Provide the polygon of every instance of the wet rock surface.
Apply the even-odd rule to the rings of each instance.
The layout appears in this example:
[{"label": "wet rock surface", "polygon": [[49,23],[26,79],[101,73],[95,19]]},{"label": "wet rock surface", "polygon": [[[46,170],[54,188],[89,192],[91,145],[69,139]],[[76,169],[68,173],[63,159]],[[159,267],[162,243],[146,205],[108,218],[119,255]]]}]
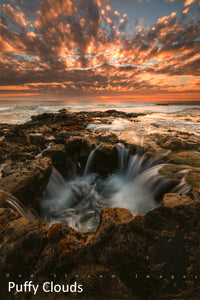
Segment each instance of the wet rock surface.
[{"label": "wet rock surface", "polygon": [[194,201],[188,195],[173,193],[167,193],[169,194],[165,194],[163,199],[163,203],[162,205],[166,207],[175,208],[177,206],[185,205],[189,205],[193,203]]},{"label": "wet rock surface", "polygon": [[[83,284],[85,292],[77,297],[81,299],[92,299],[97,292],[97,299],[138,299],[151,298],[162,299],[164,294],[166,299],[170,299],[174,296],[181,298],[197,296],[200,290],[199,281],[193,278],[200,276],[198,260],[200,241],[198,233],[200,229],[199,219],[200,215],[200,206],[199,201],[173,207],[162,207],[151,212],[144,216],[132,217],[129,212],[124,209],[105,208],[102,213],[102,218],[97,232],[93,234],[83,234],[60,224],[54,224],[49,228],[39,221],[30,222],[16,214],[16,212],[9,208],[0,210],[1,244],[1,273],[10,273],[10,279],[22,273],[25,280],[46,280],[50,278],[56,282],[72,282],[77,281]],[[46,295],[50,299],[59,299],[63,295],[58,296],[54,295]],[[16,299],[26,299],[24,295],[16,295]],[[6,285],[5,278],[0,286]],[[76,297],[75,295],[68,295],[70,299]],[[42,298],[41,292],[36,299]],[[32,300],[34,296],[28,295]],[[52,274],[56,275],[56,280]],[[64,278],[67,273],[67,279]]]},{"label": "wet rock surface", "polygon": [[40,210],[40,201],[44,190],[48,182],[51,173],[51,169],[52,165],[50,158],[40,158],[42,159],[27,161],[29,162],[15,162],[11,161],[4,165],[2,172],[2,176],[0,180],[0,189],[10,193],[17,197],[24,205],[31,207],[35,209],[39,212]]},{"label": "wet rock surface", "polygon": [[[112,208],[108,207],[103,209],[99,226],[95,233],[81,233],[68,226],[54,224],[49,227],[38,218],[33,221],[29,221],[23,217],[7,203],[4,196],[0,194],[0,272],[3,276],[0,286],[2,299],[43,299],[44,295],[41,291],[35,296],[28,294],[7,294],[7,280],[3,274],[10,274],[9,278],[21,282],[28,280],[38,281],[51,280],[61,283],[77,281],[84,285],[84,290],[83,294],[45,294],[48,299],[74,299],[153,299],[198,299],[200,292],[200,238],[198,233],[200,229],[200,220],[199,139],[191,134],[182,133],[178,135],[151,135],[152,147],[140,147],[141,152],[170,164],[159,170],[162,175],[176,182],[184,177],[187,183],[192,187],[187,195],[175,194],[165,194],[162,207],[156,209],[143,216],[133,216],[128,210],[120,208]],[[137,114],[127,114],[115,111],[69,113],[65,109],[56,114],[45,114],[33,117],[31,121],[21,125],[0,124],[0,189],[10,193],[16,197],[28,208],[32,208],[40,215],[40,202],[42,198],[50,177],[52,166],[56,167],[65,178],[71,178],[75,167],[77,174],[83,174],[88,155],[91,151],[97,147],[94,158],[92,171],[98,173],[103,177],[107,176],[117,168],[117,154],[116,143],[120,142],[117,135],[105,131],[100,133],[87,129],[88,125],[98,119],[109,122],[110,118],[118,117],[137,120]],[[128,145],[132,154],[138,150],[138,146],[133,143]],[[168,149],[173,150],[170,154],[162,156]],[[187,166],[187,173],[182,173],[183,169],[182,165]],[[22,278],[17,278],[18,274],[22,274]],[[56,273],[56,280],[52,275]]]}]

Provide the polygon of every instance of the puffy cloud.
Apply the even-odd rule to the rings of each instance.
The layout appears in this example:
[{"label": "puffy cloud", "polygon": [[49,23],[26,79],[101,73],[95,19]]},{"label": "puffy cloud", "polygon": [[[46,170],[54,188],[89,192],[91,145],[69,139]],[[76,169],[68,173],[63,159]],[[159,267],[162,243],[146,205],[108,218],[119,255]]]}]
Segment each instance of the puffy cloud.
[{"label": "puffy cloud", "polygon": [[2,10],[13,23],[21,27],[26,27],[28,22],[25,19],[24,13],[20,11],[18,12],[17,12],[13,9],[14,8],[9,5],[11,4],[3,4],[2,6]]},{"label": "puffy cloud", "polygon": [[114,13],[116,16],[120,16],[120,13],[118,11],[114,11]]},{"label": "puffy cloud", "polygon": [[164,24],[162,23],[167,24],[169,17],[170,16],[164,16],[161,18],[159,18],[157,23],[160,24]]},{"label": "puffy cloud", "polygon": [[[103,95],[115,92],[117,94],[123,93],[163,91],[182,91],[186,88],[183,84],[183,77],[188,90],[196,90],[199,76],[200,48],[198,41],[200,37],[200,23],[185,18],[179,19],[175,11],[158,19],[157,23],[151,26],[145,27],[143,18],[135,23],[135,27],[128,31],[129,18],[127,14],[120,14],[117,9],[112,10],[112,5],[106,0],[80,0],[76,1],[68,0],[40,0],[40,9],[29,18],[29,23],[27,22],[26,11],[13,5],[4,4],[3,14],[1,22],[1,31],[0,44],[2,55],[0,62],[1,75],[0,80],[3,92],[29,91],[31,93],[64,94],[72,95],[93,94]],[[183,13],[187,14],[188,5],[192,4],[191,0],[185,7]],[[16,31],[14,24],[20,29]]]},{"label": "puffy cloud", "polygon": [[140,32],[143,30],[144,26],[144,18],[142,18],[136,25],[136,29]]},{"label": "puffy cloud", "polygon": [[188,6],[197,1],[195,0],[187,0],[184,2],[184,6]]},{"label": "puffy cloud", "polygon": [[183,14],[187,14],[189,10],[189,7],[185,7],[187,8],[184,8],[182,12]]},{"label": "puffy cloud", "polygon": [[14,52],[14,48],[7,42],[4,40],[3,39],[1,35],[0,38],[0,47],[2,52]]}]

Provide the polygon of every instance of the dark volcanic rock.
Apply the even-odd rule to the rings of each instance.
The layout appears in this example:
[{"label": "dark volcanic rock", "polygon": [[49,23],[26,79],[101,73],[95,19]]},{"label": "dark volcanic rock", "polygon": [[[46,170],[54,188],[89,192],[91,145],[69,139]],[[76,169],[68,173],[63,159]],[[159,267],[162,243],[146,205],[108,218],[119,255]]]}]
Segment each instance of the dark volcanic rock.
[{"label": "dark volcanic rock", "polygon": [[[11,223],[9,218],[9,221],[1,226],[1,233],[3,237],[1,241],[0,252],[1,250],[1,257],[0,270],[1,274],[5,274],[10,271],[13,275],[18,275],[19,271],[25,275],[29,275],[31,269],[34,265],[37,260],[40,253],[45,244],[46,238],[47,227],[39,222],[40,221],[30,222],[24,218],[20,218],[16,216],[14,220],[13,218]],[[6,210],[2,211],[2,208],[0,212],[2,219],[2,216],[6,215]],[[8,234],[4,234],[7,232]]]},{"label": "dark volcanic rock", "polygon": [[95,172],[104,176],[106,176],[111,173],[115,170],[117,169],[118,158],[117,149],[115,145],[107,143],[103,143],[96,149],[95,153],[93,167],[94,172]]},{"label": "dark volcanic rock", "polygon": [[24,144],[28,143],[27,136],[26,132],[18,126],[15,126],[11,128],[5,135],[6,140],[9,142],[20,143],[24,143]]},{"label": "dark volcanic rock", "polygon": [[48,182],[51,173],[52,163],[49,158],[43,158],[37,160],[29,161],[24,163],[24,162],[9,163],[6,167],[3,172],[3,176],[0,181],[0,189],[8,192],[12,194],[18,198],[25,206],[29,206],[35,209],[40,213],[40,202],[42,194]]},{"label": "dark volcanic rock", "polygon": [[44,137],[42,133],[30,133],[28,137],[30,145],[31,144],[41,145],[44,146],[45,142],[45,141]]},{"label": "dark volcanic rock", "polygon": [[[119,209],[105,208],[102,213],[102,218],[97,232],[93,234],[83,234],[74,230],[69,227],[58,224],[53,225],[49,228],[38,221],[30,222],[20,217],[10,209],[0,209],[1,240],[0,253],[1,260],[0,271],[15,275],[20,273],[26,275],[26,281],[31,272],[35,279],[40,281],[49,280],[55,274],[54,282],[67,283],[77,281],[84,285],[85,292],[78,299],[92,299],[98,291],[99,299],[157,299],[161,299],[164,294],[167,299],[177,298],[181,299],[188,295],[193,298],[198,297],[200,290],[200,282],[193,277],[199,276],[200,262],[199,258],[200,240],[198,233],[200,229],[200,203],[190,201],[186,203],[179,195],[180,203],[184,201],[184,205],[176,205],[172,207],[162,207],[151,212],[144,216],[133,217],[126,209]],[[53,294],[45,296],[51,299],[59,299],[62,295],[58,294],[51,298]],[[75,296],[68,294],[66,298],[71,299]],[[5,279],[1,283],[1,288],[6,284]],[[22,294],[18,299],[25,299]],[[30,300],[35,296],[29,294]],[[45,295],[40,292],[39,296]],[[185,274],[186,278],[182,279]]]},{"label": "dark volcanic rock", "polygon": [[52,160],[52,162],[56,169],[64,176],[66,176],[67,172],[67,154],[65,145],[61,144],[56,144],[52,146],[48,150],[44,152],[43,156],[46,156],[51,158]]},{"label": "dark volcanic rock", "polygon": [[194,135],[191,135],[187,133],[179,133],[175,135],[161,135],[157,134],[155,137],[155,140],[158,145],[164,148],[174,150],[199,150],[200,148],[200,144],[199,137]]},{"label": "dark volcanic rock", "polygon": [[164,206],[168,207],[173,208],[180,205],[189,205],[193,203],[195,201],[188,196],[183,194],[171,193],[167,193],[169,194],[165,194],[163,200],[163,206]]},{"label": "dark volcanic rock", "polygon": [[169,162],[178,164],[187,165],[194,167],[200,167],[200,154],[199,152],[189,151],[181,151],[173,153],[172,153],[168,156],[168,160]]},{"label": "dark volcanic rock", "polygon": [[200,188],[192,188],[189,193],[189,195],[192,199],[196,201],[200,201]]},{"label": "dark volcanic rock", "polygon": [[[8,296],[8,299],[41,299],[45,298],[52,299],[143,299],[198,299],[200,292],[200,281],[195,279],[195,276],[200,277],[200,239],[199,235],[200,225],[199,154],[187,150],[194,149],[198,150],[200,146],[198,137],[184,133],[174,135],[169,133],[169,135],[152,134],[152,141],[156,144],[150,149],[141,149],[141,154],[145,151],[150,155],[155,152],[159,154],[164,149],[170,148],[175,151],[164,159],[178,165],[165,167],[160,170],[161,174],[177,183],[183,177],[182,170],[182,164],[188,164],[190,170],[185,180],[193,187],[188,195],[167,194],[164,198],[163,206],[150,212],[144,216],[134,216],[126,209],[106,207],[102,212],[101,220],[96,233],[81,233],[69,227],[58,224],[54,224],[48,227],[39,220],[29,221],[22,217],[5,203],[5,197],[0,194],[0,274],[10,273],[9,279],[3,278],[0,284],[1,299],[7,299],[7,280],[12,279],[16,282],[31,280],[36,282],[53,281],[59,283],[72,283],[76,281],[84,285],[84,294],[45,294],[40,291],[37,296],[21,294]],[[0,163],[0,189],[8,192],[14,195],[26,206],[40,211],[40,201],[49,179],[53,164],[65,177],[70,177],[73,168],[77,167],[79,175],[83,173],[89,153],[96,148],[91,165],[91,172],[96,172],[103,176],[107,176],[117,169],[118,156],[115,144],[119,141],[115,134],[94,132],[87,129],[87,125],[94,122],[94,118],[123,118],[136,118],[137,114],[127,114],[113,110],[105,112],[87,112],[69,113],[65,109],[56,114],[45,114],[33,117],[31,121],[21,125],[0,125]],[[136,146],[130,144],[131,152],[135,153]],[[22,274],[23,278],[17,278],[18,274]]]}]

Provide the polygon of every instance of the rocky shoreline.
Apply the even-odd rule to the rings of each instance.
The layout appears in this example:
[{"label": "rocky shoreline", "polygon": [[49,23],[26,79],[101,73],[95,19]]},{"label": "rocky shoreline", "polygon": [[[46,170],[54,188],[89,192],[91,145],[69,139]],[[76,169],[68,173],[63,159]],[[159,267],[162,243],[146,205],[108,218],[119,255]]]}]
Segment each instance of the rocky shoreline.
[{"label": "rocky shoreline", "polygon": [[[56,114],[45,114],[32,117],[31,121],[21,125],[0,124],[0,190],[10,194],[18,199],[34,217],[34,221],[25,218],[9,204],[5,193],[0,193],[0,273],[2,277],[0,287],[3,299],[43,299],[43,295],[39,293],[35,296],[22,294],[8,295],[6,274],[18,281],[33,280],[42,280],[56,274],[56,282],[66,282],[65,274],[68,282],[80,281],[84,288],[84,292],[80,294],[63,295],[63,298],[94,299],[197,299],[200,292],[200,238],[198,234],[200,226],[200,142],[197,136],[183,132],[163,134],[151,134],[145,146],[128,143],[115,134],[104,131],[99,132],[88,129],[89,124],[97,122],[110,122],[115,118],[127,119],[132,122],[137,122],[137,114],[133,114],[115,111],[70,113],[65,109]],[[143,216],[133,216],[127,209],[107,207],[103,209],[99,226],[95,233],[82,233],[62,224],[54,224],[49,227],[40,220],[40,204],[51,174],[52,165],[67,179],[71,178],[72,166],[76,161],[79,174],[82,174],[89,154],[96,145],[100,145],[96,151],[93,166],[94,172],[105,178],[117,168],[117,150],[116,144],[120,142],[124,143],[129,149],[132,154],[139,153],[170,163],[159,171],[161,175],[175,182],[184,177],[186,182],[191,186],[190,190],[186,195],[166,192],[163,198],[163,205]],[[61,294],[52,293],[44,295],[50,299],[63,299]],[[172,150],[167,155],[161,156],[168,150]],[[187,174],[180,172],[187,169]],[[22,278],[18,278],[18,274],[22,274]]]}]

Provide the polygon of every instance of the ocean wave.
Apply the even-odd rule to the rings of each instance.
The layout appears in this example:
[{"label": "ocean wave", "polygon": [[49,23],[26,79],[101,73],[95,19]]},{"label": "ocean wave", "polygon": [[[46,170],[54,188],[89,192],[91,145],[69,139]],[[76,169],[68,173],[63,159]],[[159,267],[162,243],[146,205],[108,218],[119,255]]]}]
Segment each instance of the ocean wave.
[{"label": "ocean wave", "polygon": [[[166,111],[162,110],[156,111],[152,111],[151,113],[158,113],[169,114],[173,114],[186,111],[188,110],[195,109],[200,110],[200,105],[195,105],[197,106],[189,106],[175,109],[171,110],[164,110]],[[151,112],[147,112],[149,113]]]},{"label": "ocean wave", "polygon": [[90,110],[97,110],[99,109],[103,111],[110,110],[110,109],[121,110],[128,113],[133,113],[149,115],[152,114],[166,114],[164,115],[180,113],[189,110],[193,109],[200,110],[200,105],[186,105],[182,106],[176,105],[158,105],[154,103],[127,104],[111,104],[107,105],[103,104],[95,105],[69,105],[66,103],[58,103],[57,105],[49,103],[49,105],[18,105],[14,104],[13,106],[0,106],[0,123],[10,123],[15,124],[13,123],[19,124],[31,120],[31,116],[40,114],[45,113],[56,113],[60,110],[64,108],[73,111]]},{"label": "ocean wave", "polygon": [[6,111],[14,108],[12,107],[6,107],[2,106],[4,107],[0,107],[0,111],[3,111],[1,112]]},{"label": "ocean wave", "polygon": [[123,108],[140,107],[149,107],[158,105],[154,103],[153,103],[150,103],[146,104],[132,104],[116,105],[118,104],[114,105],[115,104],[107,105],[72,105],[66,106],[66,108],[75,110],[78,109],[76,110],[87,109],[96,109],[100,108],[101,110],[101,108],[105,109],[114,108]]}]

